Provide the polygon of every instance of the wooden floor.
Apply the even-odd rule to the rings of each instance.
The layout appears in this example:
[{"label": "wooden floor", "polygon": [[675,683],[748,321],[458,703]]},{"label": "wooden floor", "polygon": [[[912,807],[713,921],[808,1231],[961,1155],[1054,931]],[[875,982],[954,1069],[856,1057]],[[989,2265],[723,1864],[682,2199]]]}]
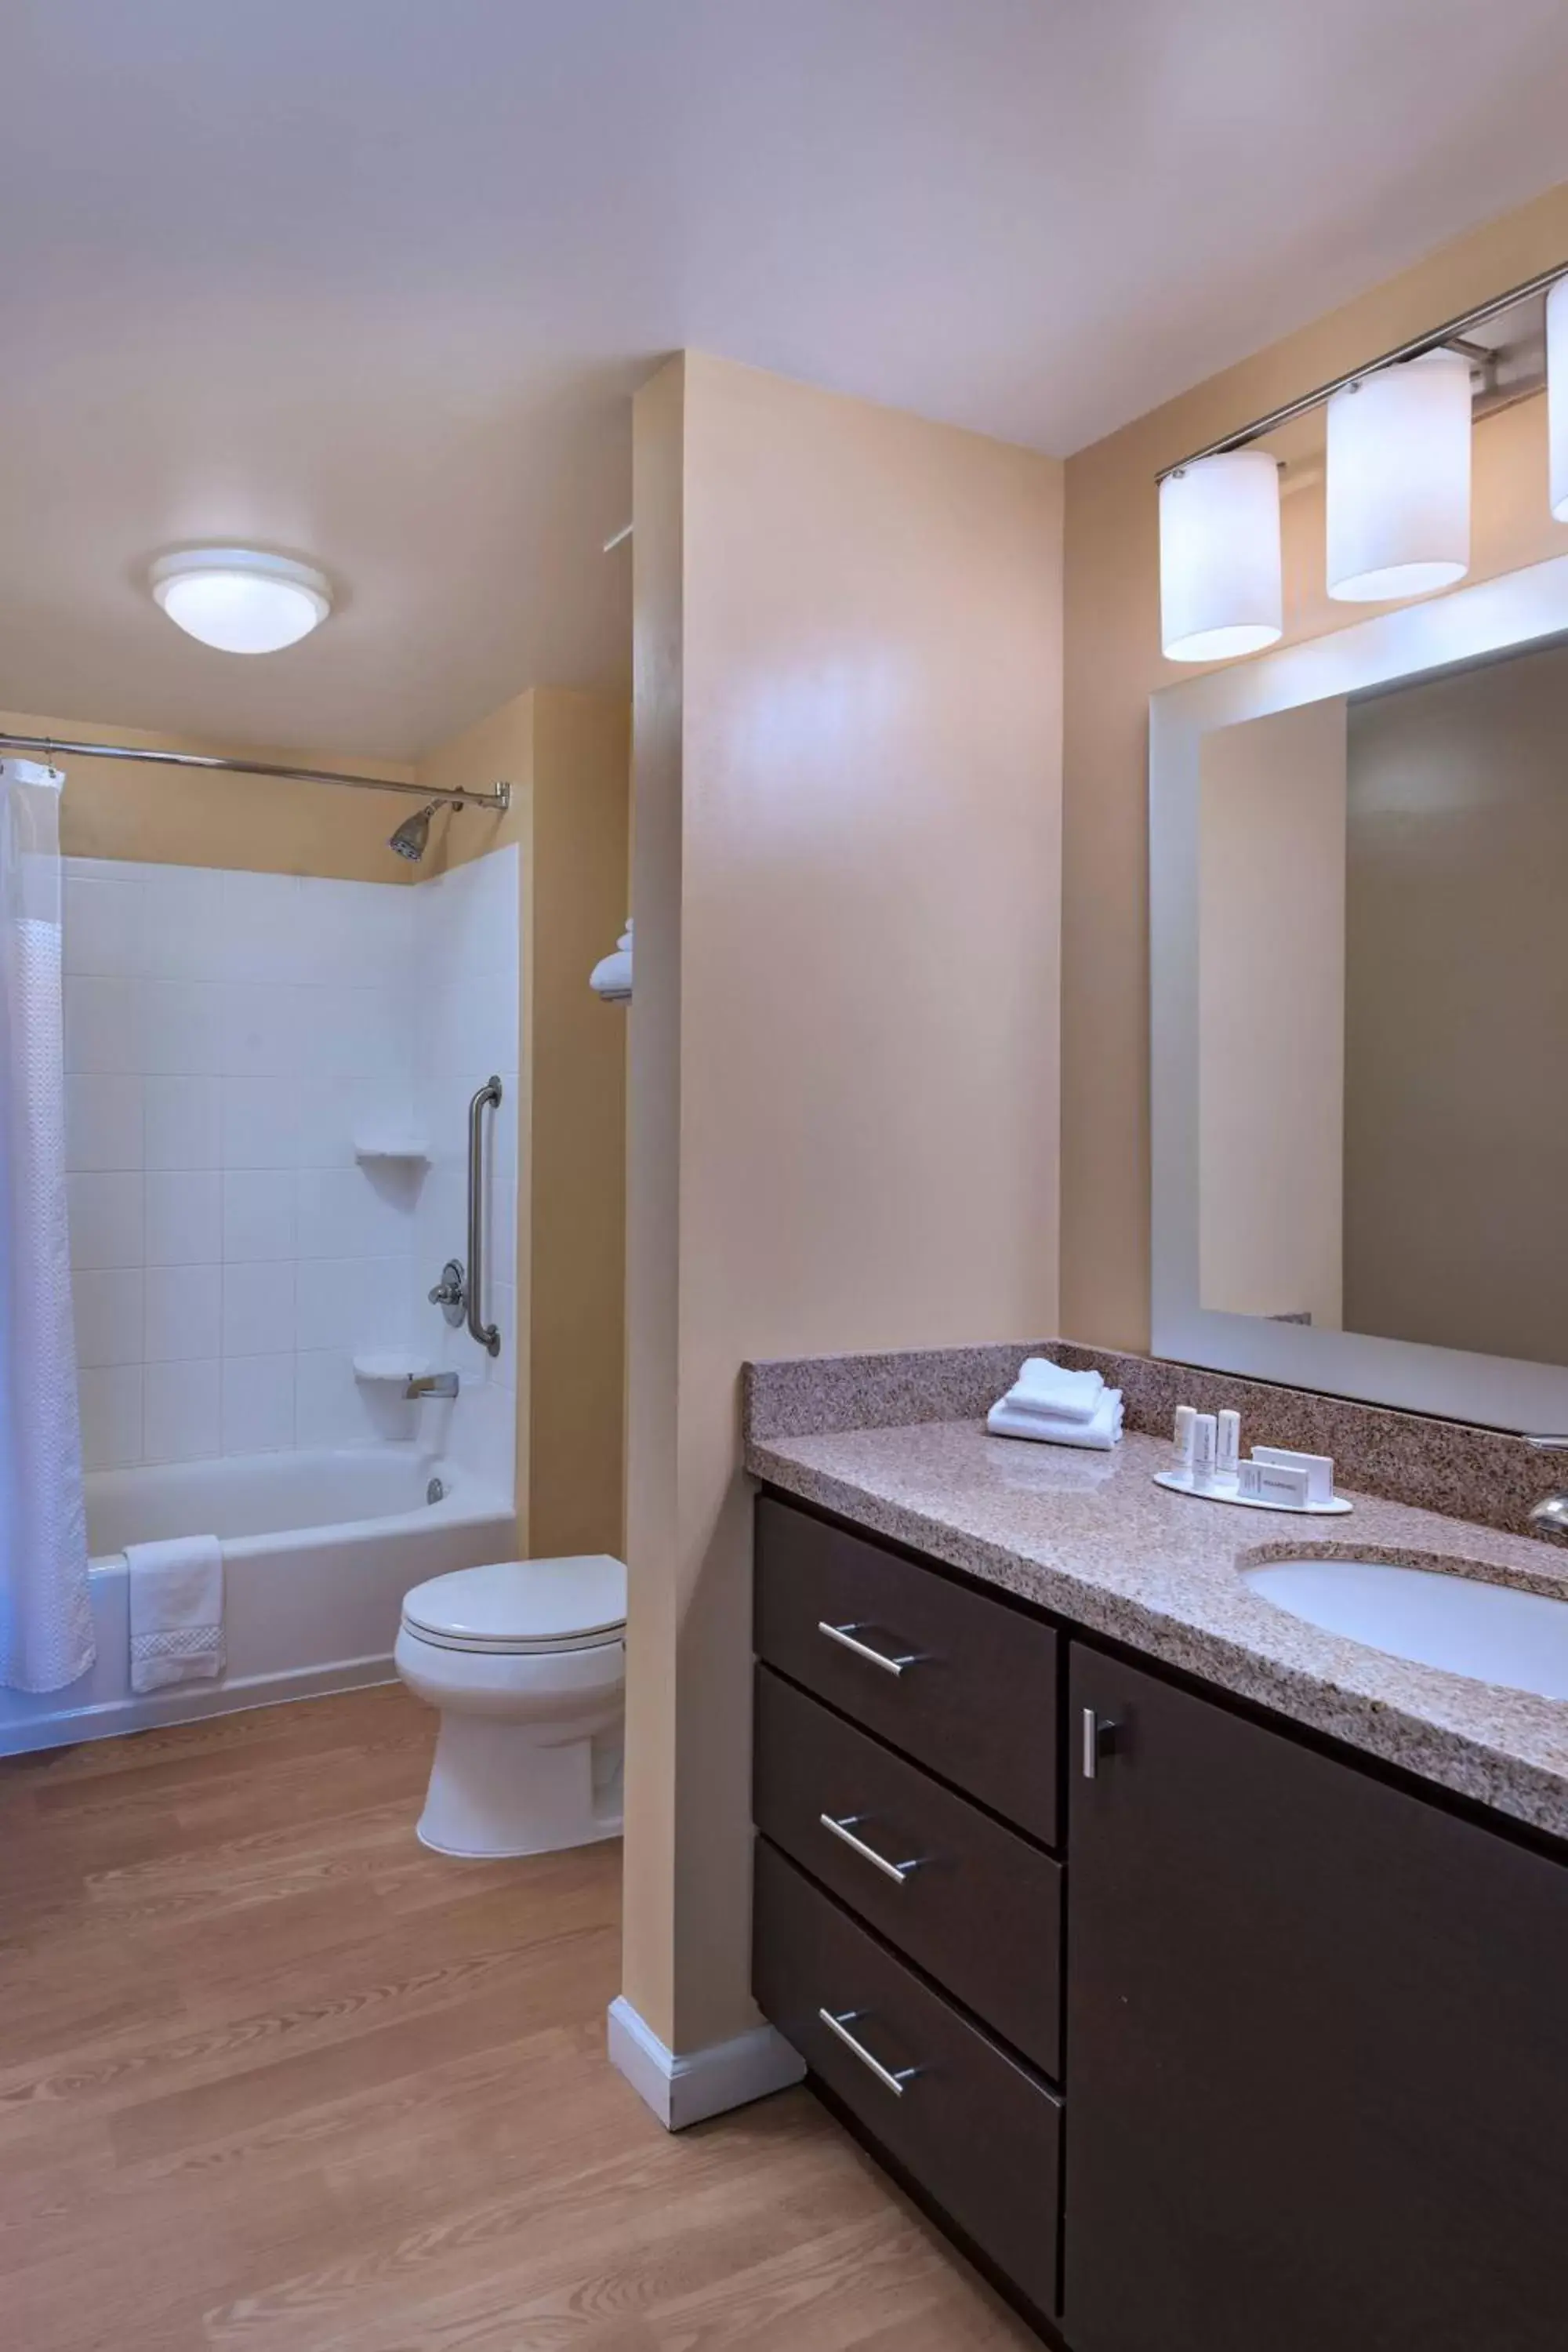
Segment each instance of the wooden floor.
[{"label": "wooden floor", "polygon": [[1036,2343],[910,2210],[802,2090],[671,2138],[604,2060],[605,2009],[617,1989],[618,1847],[510,1864],[458,1864],[426,1854],[413,1836],[434,1719],[395,1686],[0,1763],[0,2339],[11,2352],[175,2352],[213,2345],[264,2352],[526,2352],[562,2346],[582,2352],[998,2352]]}]

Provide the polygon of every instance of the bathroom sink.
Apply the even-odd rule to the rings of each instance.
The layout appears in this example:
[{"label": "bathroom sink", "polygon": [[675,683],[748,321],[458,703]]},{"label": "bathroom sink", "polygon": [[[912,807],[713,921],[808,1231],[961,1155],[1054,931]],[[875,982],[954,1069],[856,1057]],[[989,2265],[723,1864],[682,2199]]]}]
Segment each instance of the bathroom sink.
[{"label": "bathroom sink", "polygon": [[1308,1622],[1410,1661],[1552,1698],[1568,1699],[1568,1601],[1458,1574],[1381,1562],[1300,1558],[1245,1569],[1242,1579],[1258,1595]]}]

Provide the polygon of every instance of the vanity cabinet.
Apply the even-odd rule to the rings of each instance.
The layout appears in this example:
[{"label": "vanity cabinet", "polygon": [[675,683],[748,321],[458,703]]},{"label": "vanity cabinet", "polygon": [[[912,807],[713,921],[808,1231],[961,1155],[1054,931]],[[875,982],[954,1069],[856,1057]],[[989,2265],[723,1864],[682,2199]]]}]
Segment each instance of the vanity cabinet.
[{"label": "vanity cabinet", "polygon": [[759,1845],[755,1880],[756,1991],[759,2003],[805,2060],[813,2076],[1037,2310],[1056,2308],[1061,2105],[1050,2090],[974,2021],[764,1842]]},{"label": "vanity cabinet", "polygon": [[1062,2102],[1059,2091],[1063,1872],[1049,1846],[1060,1820],[1058,1685],[1064,1653],[1054,1628],[1019,1606],[768,1496],[757,1510],[753,1990],[760,2007],[806,2061],[814,2081],[1037,2314],[1058,2308]]},{"label": "vanity cabinet", "polygon": [[1073,1643],[1069,1720],[1099,1729],[1094,1775],[1071,1780],[1067,2020],[1070,2106],[1065,2218],[1065,2334],[1080,2352],[1563,2352],[1568,2330],[1568,1868],[1281,1732]]},{"label": "vanity cabinet", "polygon": [[1003,1600],[764,1495],[757,1503],[754,1636],[758,1657],[1047,1844],[1056,1842],[1058,1813],[1057,1713],[1058,1638],[1051,1627]]},{"label": "vanity cabinet", "polygon": [[1058,1861],[763,1667],[756,1685],[754,1810],[757,1826],[774,1845],[941,1983],[1050,2077],[1060,2073],[1062,1870]]},{"label": "vanity cabinet", "polygon": [[1069,2352],[1562,2352],[1568,2340],[1568,1861],[1227,1700],[1128,1663],[1025,1605],[768,1494],[758,1501],[754,1990],[762,2010],[803,2054],[818,2088]]}]

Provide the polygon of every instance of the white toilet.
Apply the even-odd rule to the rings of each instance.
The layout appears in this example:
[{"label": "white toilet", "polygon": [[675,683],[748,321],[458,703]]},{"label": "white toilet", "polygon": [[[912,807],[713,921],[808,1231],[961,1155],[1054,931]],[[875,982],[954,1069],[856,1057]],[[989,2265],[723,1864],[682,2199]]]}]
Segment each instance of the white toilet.
[{"label": "white toilet", "polygon": [[438,1852],[470,1858],[516,1856],[569,1848],[619,1834],[622,1824],[626,1571],[623,1562],[604,1554],[493,1563],[436,1577],[406,1593],[395,1654],[395,1668],[409,1689],[440,1711],[440,1727],[427,1797],[416,1832],[424,1844]]}]

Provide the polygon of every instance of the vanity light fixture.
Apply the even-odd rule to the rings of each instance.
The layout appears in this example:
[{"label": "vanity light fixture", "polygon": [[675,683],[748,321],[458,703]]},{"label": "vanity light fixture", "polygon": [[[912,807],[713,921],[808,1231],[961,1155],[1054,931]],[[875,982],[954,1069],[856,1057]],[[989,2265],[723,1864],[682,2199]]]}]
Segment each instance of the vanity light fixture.
[{"label": "vanity light fixture", "polygon": [[1327,584],[1330,596],[1339,601],[1384,601],[1429,593],[1454,584],[1469,568],[1472,396],[1470,359],[1456,350],[1435,350],[1356,379],[1331,395],[1327,404]]},{"label": "vanity light fixture", "polygon": [[1568,523],[1568,278],[1563,278],[1551,289],[1546,300],[1546,320],[1551,509],[1555,520]]},{"label": "vanity light fixture", "polygon": [[[1256,445],[1295,420],[1321,408],[1327,415],[1327,586],[1342,601],[1383,601],[1430,593],[1463,579],[1469,566],[1472,421],[1542,389],[1542,311],[1544,308],[1552,515],[1568,523],[1568,262],[1563,262],[1217,439],[1160,472],[1162,639],[1167,659],[1219,661],[1264,648],[1281,635],[1278,470],[1273,457]],[[1490,343],[1475,341],[1475,330],[1496,324]]]},{"label": "vanity light fixture", "polygon": [[1231,658],[1276,643],[1282,632],[1282,571],[1278,468],[1274,457],[1258,448],[1243,448],[1214,455],[1167,475],[1159,486],[1163,647],[1168,660],[1198,661]]},{"label": "vanity light fixture", "polygon": [[331,584],[318,570],[291,559],[236,548],[207,548],[174,552],[159,558],[151,568],[150,583],[154,599],[171,620],[203,644],[232,654],[255,655],[279,650],[309,635],[329,614],[331,605]]}]

